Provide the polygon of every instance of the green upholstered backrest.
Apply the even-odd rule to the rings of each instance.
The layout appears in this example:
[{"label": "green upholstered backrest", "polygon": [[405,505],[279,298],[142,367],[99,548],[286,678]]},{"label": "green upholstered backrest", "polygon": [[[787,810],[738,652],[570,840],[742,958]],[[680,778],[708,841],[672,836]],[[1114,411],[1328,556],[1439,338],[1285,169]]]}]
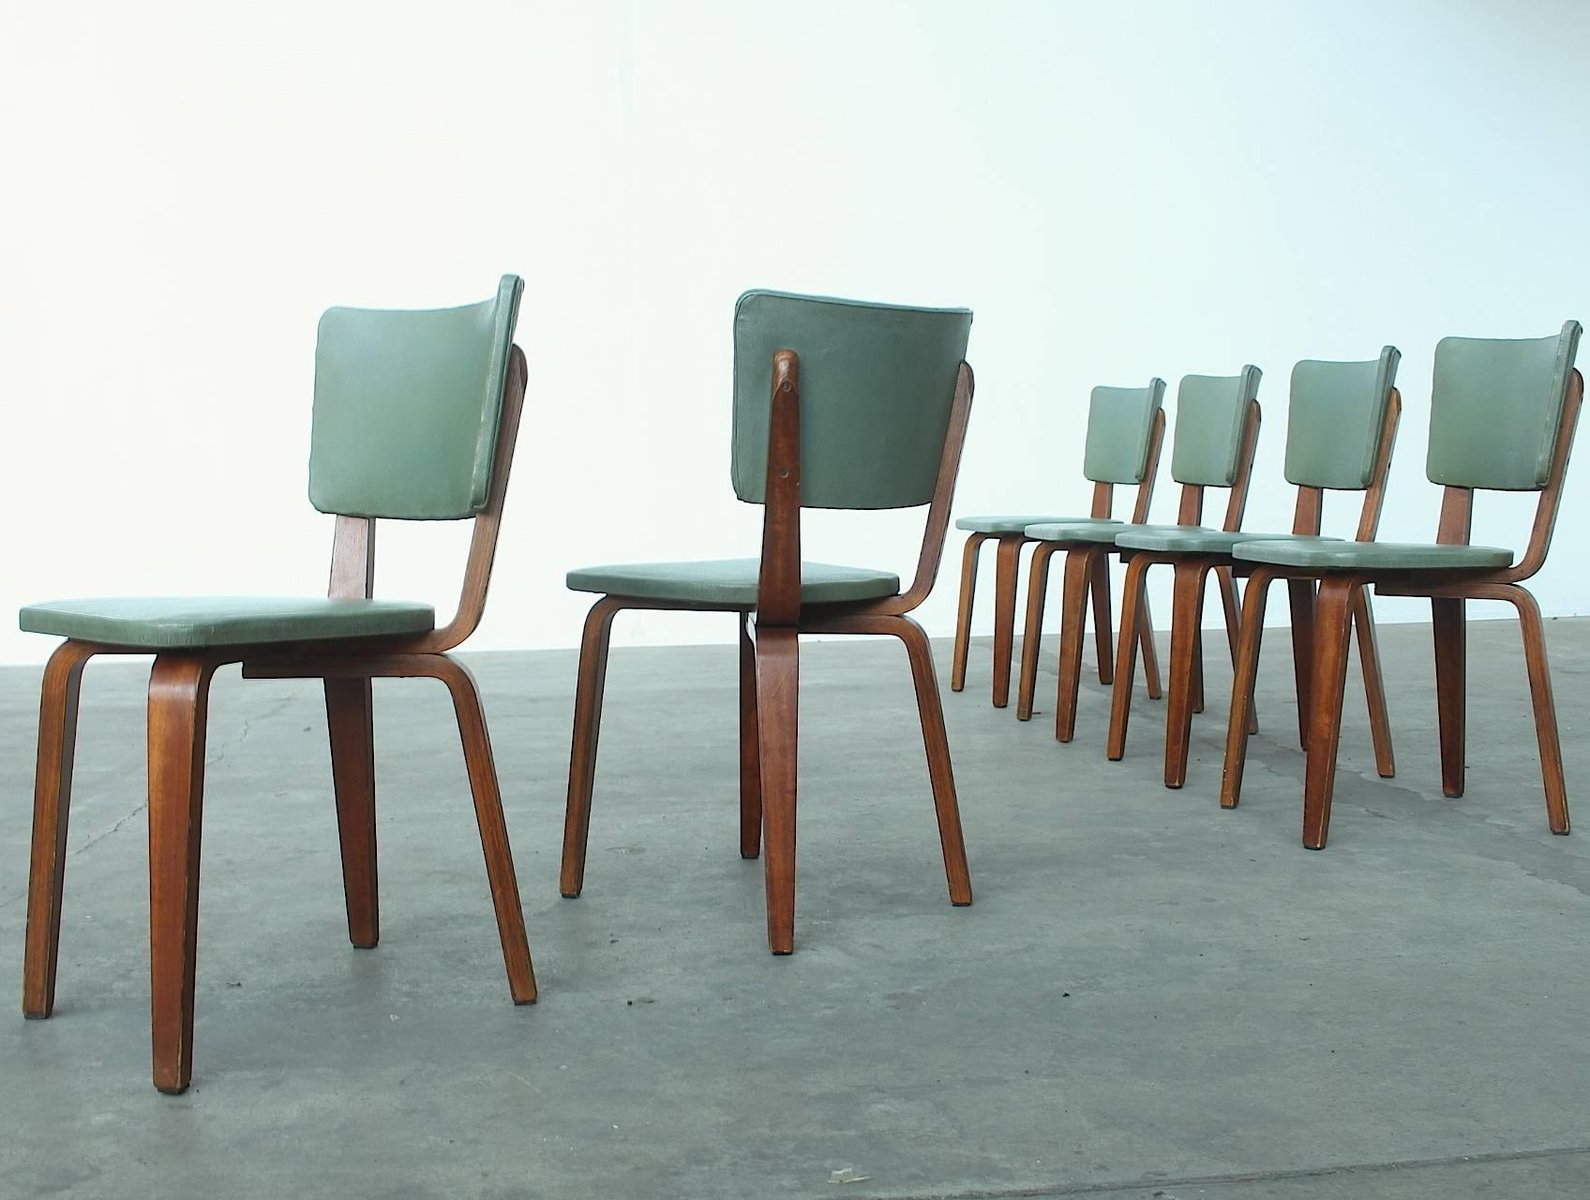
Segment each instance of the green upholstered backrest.
[{"label": "green upholstered backrest", "polygon": [[1567,321],[1558,335],[1535,339],[1506,340],[1447,337],[1436,347],[1426,474],[1436,484],[1503,490],[1539,490],[1547,483],[1566,392],[1581,331],[1578,321]]},{"label": "green upholstered backrest", "polygon": [[458,308],[413,311],[330,308],[321,318],[317,340],[309,486],[310,501],[319,511],[349,515],[420,520],[458,519],[473,516],[485,506],[489,494],[502,399],[522,283],[518,276],[506,275],[492,299]]},{"label": "green upholstered backrest", "polygon": [[735,309],[732,483],[740,500],[764,502],[773,354],[787,348],[799,355],[801,504],[806,507],[852,509],[901,508],[929,503],[935,490],[959,367],[965,355],[973,315],[968,310],[910,308],[766,291],[750,291],[741,296]]},{"label": "green upholstered backrest", "polygon": [[1095,387],[1091,394],[1084,455],[1084,476],[1095,482],[1118,484],[1141,484],[1146,474],[1150,437],[1155,417],[1162,405],[1166,382],[1156,377],[1144,388]]},{"label": "green upholstered backrest", "polygon": [[1250,402],[1255,399],[1262,373],[1258,367],[1246,364],[1239,375],[1228,377],[1185,375],[1179,384],[1171,475],[1178,483],[1229,488],[1236,480],[1243,433]]},{"label": "green upholstered backrest", "polygon": [[1295,365],[1292,371],[1285,459],[1285,477],[1296,486],[1364,491],[1372,484],[1379,445],[1401,355],[1395,346],[1385,346],[1377,360],[1347,362],[1304,360]]}]

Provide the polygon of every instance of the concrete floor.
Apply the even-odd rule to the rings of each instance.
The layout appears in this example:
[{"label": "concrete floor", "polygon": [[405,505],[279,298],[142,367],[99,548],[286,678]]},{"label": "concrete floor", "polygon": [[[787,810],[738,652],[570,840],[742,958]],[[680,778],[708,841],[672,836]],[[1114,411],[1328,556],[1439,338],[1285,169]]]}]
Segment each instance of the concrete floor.
[{"label": "concrete floor", "polygon": [[[1244,807],[1223,813],[1215,802],[1228,675],[1214,663],[1186,790],[1160,787],[1160,707],[1142,700],[1125,762],[1103,759],[1107,695],[1085,683],[1075,744],[1051,740],[1048,674],[1040,716],[1027,726],[988,705],[988,646],[976,647],[969,690],[945,698],[978,903],[948,906],[904,656],[893,642],[812,643],[805,647],[798,954],[775,960],[764,949],[760,867],[736,856],[735,659],[731,648],[620,650],[613,655],[585,896],[562,901],[556,883],[574,662],[567,652],[476,656],[495,737],[543,1000],[525,1009],[509,1003],[456,738],[438,684],[378,685],[384,943],[373,953],[345,941],[322,709],[313,684],[218,679],[212,705],[194,1088],[170,1099],[149,1086],[141,665],[94,665],[86,676],[57,1012],[48,1023],[0,1018],[0,1196],[135,1197],[917,1197],[1111,1196],[1127,1200],[1316,1200],[1590,1196],[1590,838],[1548,835],[1515,624],[1472,627],[1469,794],[1455,803],[1439,797],[1428,628],[1382,631],[1400,774],[1375,778],[1359,698],[1350,693],[1330,849],[1316,855],[1299,846],[1299,766],[1283,636],[1270,643]],[[5,669],[0,685],[0,995],[19,995],[37,670]],[[1570,787],[1590,820],[1590,620],[1548,624]]]}]

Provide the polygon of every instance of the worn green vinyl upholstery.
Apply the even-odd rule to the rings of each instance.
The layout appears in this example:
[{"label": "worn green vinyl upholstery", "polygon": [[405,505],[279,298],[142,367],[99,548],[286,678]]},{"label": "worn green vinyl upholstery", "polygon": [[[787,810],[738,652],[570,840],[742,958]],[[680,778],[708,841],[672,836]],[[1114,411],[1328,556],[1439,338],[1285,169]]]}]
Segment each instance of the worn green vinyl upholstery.
[{"label": "worn green vinyl upholstery", "polygon": [[1401,571],[1505,568],[1513,563],[1513,551],[1491,546],[1343,541],[1295,538],[1286,540],[1243,541],[1232,550],[1233,557],[1240,560],[1324,571]]},{"label": "worn green vinyl upholstery", "polygon": [[1372,485],[1379,445],[1401,354],[1395,346],[1385,346],[1377,360],[1346,362],[1300,360],[1292,370],[1285,458],[1285,478],[1296,486],[1362,491]]},{"label": "worn green vinyl upholstery", "polygon": [[1091,394],[1085,444],[1083,474],[1093,482],[1140,485],[1146,473],[1151,432],[1156,414],[1161,410],[1166,383],[1155,376],[1146,388],[1095,387]]},{"label": "worn green vinyl upholstery", "polygon": [[937,480],[958,372],[966,351],[972,319],[970,310],[911,308],[767,291],[749,291],[740,297],[735,310],[732,482],[739,499],[760,504],[764,499],[773,354],[789,348],[799,355],[800,397],[801,505],[814,508],[881,509],[922,505],[931,501]]},{"label": "worn green vinyl upholstery", "polygon": [[1024,532],[1029,539],[1048,542],[1078,542],[1094,544],[1114,544],[1120,531],[1132,527],[1124,523],[1085,520],[1081,521],[1051,522],[1036,523],[1027,527]]},{"label": "worn green vinyl upholstery", "polygon": [[1539,490],[1548,482],[1553,450],[1582,326],[1569,320],[1557,336],[1533,339],[1444,338],[1436,347],[1426,474],[1435,484],[1502,490]]},{"label": "worn green vinyl upholstery", "polygon": [[416,311],[331,308],[322,317],[317,338],[309,488],[310,502],[322,512],[415,520],[461,519],[476,515],[487,503],[506,371],[523,282],[507,274],[490,300],[457,308]]},{"label": "worn green vinyl upholstery", "polygon": [[1246,364],[1238,376],[1222,377],[1187,375],[1179,383],[1171,475],[1180,484],[1230,488],[1236,481],[1243,432],[1250,402],[1256,398],[1262,373],[1258,367]]},{"label": "worn green vinyl upholstery", "polygon": [[26,632],[53,635],[109,645],[159,650],[428,633],[434,627],[435,611],[428,605],[388,600],[299,597],[224,596],[220,597],[137,597],[64,600],[27,606],[19,611],[19,627]]},{"label": "worn green vinyl upholstery", "polygon": [[1029,525],[1059,523],[1089,523],[1099,525],[1123,525],[1122,521],[1112,518],[1097,518],[1086,516],[1016,515],[992,515],[988,516],[974,516],[957,518],[955,524],[957,529],[976,533],[997,534],[1023,533]]},{"label": "worn green vinyl upholstery", "polygon": [[1115,545],[1124,548],[1165,553],[1227,554],[1239,543],[1256,540],[1334,541],[1338,540],[1303,535],[1244,532],[1231,532],[1199,526],[1159,525],[1125,526],[1115,539]]},{"label": "worn green vinyl upholstery", "polygon": [[[565,578],[571,590],[721,608],[753,608],[757,602],[760,559],[743,559],[601,565],[573,570]],[[801,603],[816,604],[874,599],[898,594],[900,586],[899,576],[888,572],[815,562],[802,562]]]}]

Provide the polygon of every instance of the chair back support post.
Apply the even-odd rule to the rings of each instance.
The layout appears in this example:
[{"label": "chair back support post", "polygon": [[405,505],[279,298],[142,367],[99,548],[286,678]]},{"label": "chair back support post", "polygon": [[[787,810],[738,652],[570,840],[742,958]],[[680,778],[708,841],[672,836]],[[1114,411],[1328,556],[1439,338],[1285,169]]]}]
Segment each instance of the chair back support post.
[{"label": "chair back support post", "polygon": [[1143,478],[1137,489],[1132,518],[1133,523],[1140,524],[1146,523],[1157,477],[1166,423],[1164,411],[1161,407],[1155,414],[1151,428]]},{"label": "chair back support post", "polygon": [[934,492],[925,523],[923,540],[913,583],[899,599],[897,612],[908,612],[920,605],[932,590],[940,566],[975,388],[974,372],[968,362],[962,361],[958,369],[954,394]]},{"label": "chair back support post", "polygon": [[1113,484],[1105,482],[1094,482],[1090,516],[1096,519],[1109,518],[1113,507]]},{"label": "chair back support post", "polygon": [[1233,532],[1241,529],[1248,495],[1262,417],[1260,403],[1250,399],[1244,427],[1242,444],[1239,456],[1236,477],[1230,491],[1223,530]]},{"label": "chair back support post", "polygon": [[1181,525],[1194,526],[1200,525],[1202,521],[1204,490],[1203,485],[1183,484],[1181,492],[1177,518],[1177,523]]},{"label": "chair back support post", "polygon": [[1562,490],[1583,401],[1584,379],[1577,368],[1571,370],[1553,454],[1549,478],[1541,493],[1528,545],[1520,561],[1505,573],[1507,582],[1516,582],[1529,578],[1539,571],[1548,553],[1560,505]]},{"label": "chair back support post", "polygon": [[354,598],[367,599],[373,597],[375,518],[337,515],[335,523],[328,595],[333,598]]},{"label": "chair back support post", "polygon": [[1375,539],[1383,508],[1389,471],[1402,413],[1402,400],[1399,389],[1392,387],[1388,395],[1387,408],[1377,451],[1375,470],[1371,485],[1365,494],[1355,541],[1371,541]]},{"label": "chair back support post", "polygon": [[1322,525],[1323,489],[1306,485],[1298,487],[1294,513],[1293,534],[1307,536],[1319,535]]},{"label": "chair back support post", "polygon": [[793,349],[780,349],[773,354],[762,546],[756,611],[758,624],[793,626],[799,622],[801,587],[800,510],[800,416],[799,357]]}]

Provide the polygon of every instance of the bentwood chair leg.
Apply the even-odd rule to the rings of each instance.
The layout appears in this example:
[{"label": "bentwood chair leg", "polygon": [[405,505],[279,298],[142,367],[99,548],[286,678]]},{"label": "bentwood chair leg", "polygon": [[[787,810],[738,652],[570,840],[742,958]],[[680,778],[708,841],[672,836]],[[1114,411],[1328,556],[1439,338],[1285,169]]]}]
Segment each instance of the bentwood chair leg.
[{"label": "bentwood chair leg", "polygon": [[1087,550],[1074,549],[1066,553],[1062,592],[1062,615],[1058,667],[1055,736],[1058,741],[1070,742],[1074,735],[1079,690],[1092,552]]},{"label": "bentwood chair leg", "polygon": [[1571,831],[1559,733],[1541,617],[1538,606],[1532,594],[1522,587],[1507,587],[1507,597],[1514,605],[1519,615],[1541,761],[1549,825],[1552,833],[1566,835]]},{"label": "bentwood chair leg", "polygon": [[[1194,635],[1191,670],[1191,713],[1201,714],[1205,707],[1204,672],[1204,659],[1201,628]],[[1174,656],[1171,669],[1175,673]],[[1174,634],[1172,640],[1174,645]]]},{"label": "bentwood chair leg", "polygon": [[1024,539],[1017,535],[1000,537],[997,544],[996,561],[996,586],[994,624],[992,703],[997,709],[1008,706],[1011,668],[1012,664],[1017,582],[1020,554]]},{"label": "bentwood chair leg", "polygon": [[1350,576],[1327,575],[1318,586],[1315,623],[1315,659],[1311,673],[1310,734],[1306,752],[1302,842],[1309,849],[1323,849],[1327,840],[1339,740],[1352,618],[1352,597],[1361,584]]},{"label": "bentwood chair leg", "polygon": [[538,996],[491,744],[477,687],[468,669],[448,655],[434,655],[434,674],[446,684],[453,699],[499,933],[512,997],[516,1004],[533,1003]]},{"label": "bentwood chair leg", "polygon": [[80,682],[83,667],[96,650],[84,642],[66,641],[54,651],[45,669],[41,692],[32,843],[24,959],[23,1013],[31,1019],[49,1018],[53,1010]]},{"label": "bentwood chair leg", "polygon": [[1139,627],[1139,639],[1147,694],[1150,699],[1157,700],[1162,698],[1162,688],[1149,601],[1145,592],[1141,600]]},{"label": "bentwood chair leg", "polygon": [[1208,568],[1203,562],[1189,561],[1175,564],[1171,637],[1171,660],[1164,759],[1164,782],[1166,787],[1179,788],[1184,785],[1187,768],[1193,707],[1193,665],[1199,650],[1199,634]]},{"label": "bentwood chair leg", "polygon": [[372,695],[370,678],[325,678],[324,685],[349,937],[354,947],[374,948],[379,941],[379,916]]},{"label": "bentwood chair leg", "polygon": [[1091,589],[1098,677],[1101,685],[1108,686],[1113,683],[1114,657],[1114,643],[1111,612],[1109,560],[1105,554],[1095,555],[1091,573]]},{"label": "bentwood chair leg", "polygon": [[739,627],[739,708],[740,788],[740,854],[743,859],[755,859],[761,854],[762,802],[756,683],[755,647],[749,632],[750,613],[741,613],[737,615]]},{"label": "bentwood chair leg", "polygon": [[[1228,648],[1234,667],[1236,662],[1240,629],[1240,603],[1233,572],[1229,566],[1215,566],[1214,570],[1218,581],[1226,625]],[[1250,699],[1249,712],[1249,734],[1259,732],[1256,704]],[[1202,712],[1201,670],[1202,660],[1200,655],[1200,705],[1195,711]]]},{"label": "bentwood chair leg", "polygon": [[1035,547],[1031,559],[1027,594],[1028,598],[1022,644],[1016,717],[1023,721],[1030,720],[1034,703],[1037,671],[1041,646],[1042,624],[1046,603],[1047,582],[1051,558],[1058,548],[1055,544],[1039,542]]},{"label": "bentwood chair leg", "polygon": [[1354,626],[1359,648],[1362,674],[1364,681],[1371,737],[1379,776],[1387,779],[1395,776],[1395,763],[1389,721],[1389,714],[1380,663],[1377,637],[1367,588],[1361,588],[1356,594],[1354,604]]},{"label": "bentwood chair leg", "polygon": [[911,666],[938,825],[950,899],[956,907],[972,904],[972,893],[945,724],[930,644],[923,628],[909,617],[901,616],[890,621],[890,627],[904,644]]},{"label": "bentwood chair leg", "polygon": [[755,631],[755,650],[761,783],[763,788],[763,833],[769,949],[776,955],[794,952],[794,930],[799,668],[798,635],[794,627],[758,625]]},{"label": "bentwood chair leg", "polygon": [[603,597],[590,609],[584,626],[578,669],[560,883],[561,894],[572,899],[582,892],[610,630],[613,617],[623,606],[612,597]]},{"label": "bentwood chair leg", "polygon": [[1234,809],[1239,802],[1247,750],[1249,713],[1255,687],[1269,585],[1274,577],[1265,567],[1258,567],[1251,573],[1244,590],[1237,660],[1235,664],[1220,797],[1221,807]]},{"label": "bentwood chair leg", "polygon": [[153,1073],[154,1085],[164,1093],[183,1093],[191,1082],[204,758],[208,687],[215,663],[202,653],[174,652],[156,656],[148,686],[148,833],[149,839]]},{"label": "bentwood chair leg", "polygon": [[1466,624],[1465,601],[1461,599],[1432,598],[1432,608],[1435,654],[1436,689],[1443,793],[1450,798],[1461,797],[1464,791],[1466,739]]},{"label": "bentwood chair leg", "polygon": [[1122,606],[1119,638],[1112,689],[1112,707],[1107,742],[1107,757],[1114,762],[1123,758],[1129,720],[1140,627],[1139,612],[1146,599],[1144,578],[1149,561],[1146,556],[1139,555],[1128,559],[1122,594]]},{"label": "bentwood chair leg", "polygon": [[964,547],[957,622],[952,666],[951,689],[956,692],[962,691],[964,687],[969,648],[970,628],[977,578],[977,571],[980,548],[989,535],[974,533],[968,536]]},{"label": "bentwood chair leg", "polygon": [[1313,636],[1316,584],[1313,579],[1289,579],[1287,583],[1291,623],[1291,634],[1296,692],[1298,704],[1299,744],[1306,749],[1310,724],[1308,704],[1311,695],[1310,674],[1314,655]]}]

